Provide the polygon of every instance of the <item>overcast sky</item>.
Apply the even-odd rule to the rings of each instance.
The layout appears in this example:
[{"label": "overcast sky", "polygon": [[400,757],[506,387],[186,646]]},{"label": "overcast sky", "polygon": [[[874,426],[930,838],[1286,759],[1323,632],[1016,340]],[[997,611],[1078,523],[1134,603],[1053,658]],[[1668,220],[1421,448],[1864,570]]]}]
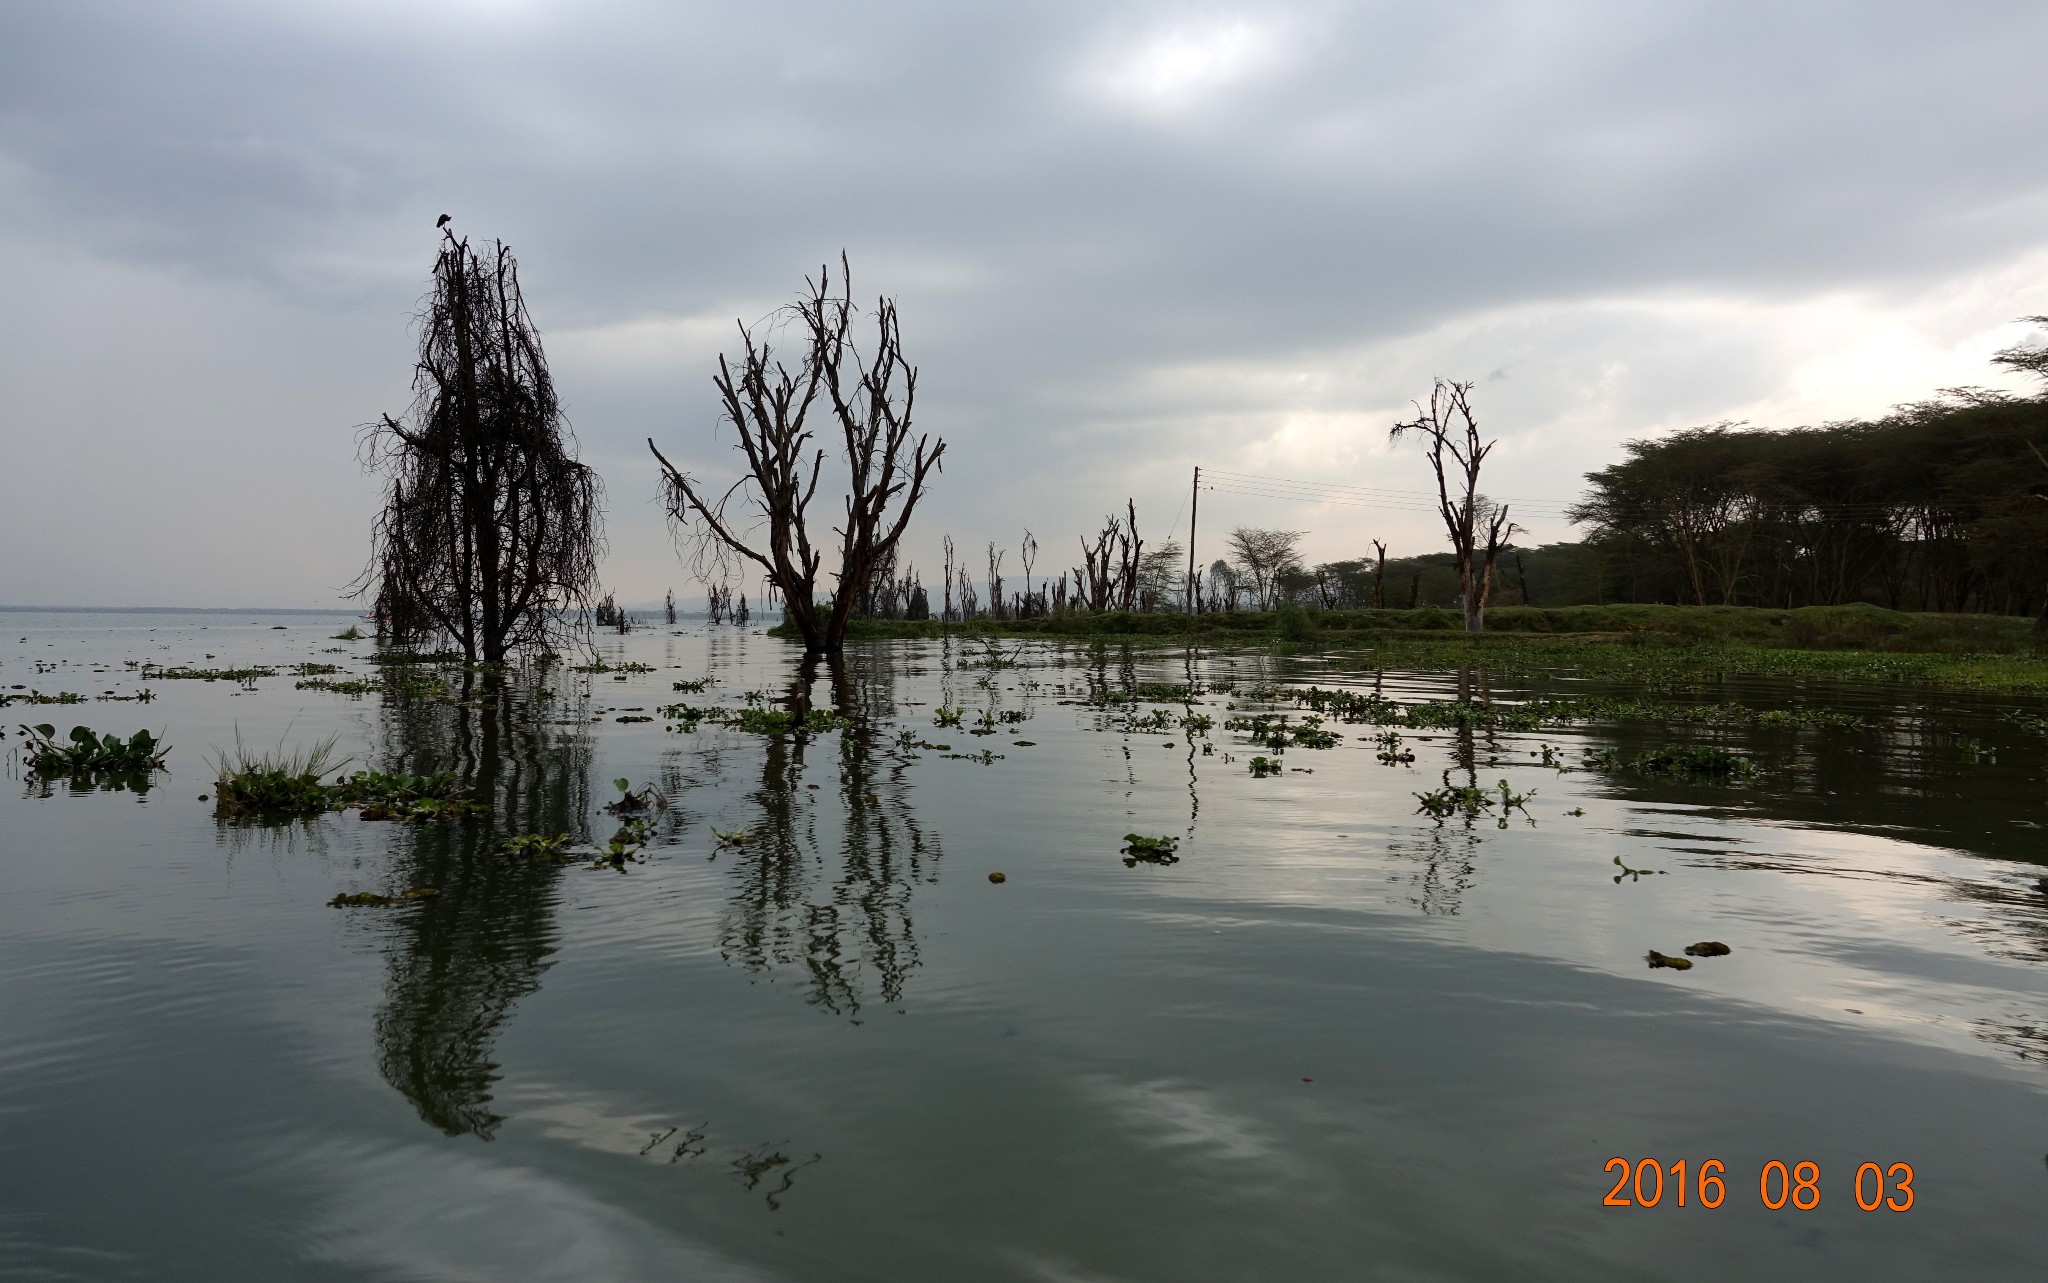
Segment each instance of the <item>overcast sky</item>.
[{"label": "overcast sky", "polygon": [[[362,567],[378,486],[356,464],[357,426],[409,402],[412,323],[435,251],[434,218],[513,246],[578,439],[609,490],[607,583],[628,601],[696,593],[663,528],[645,437],[707,475],[733,466],[708,376],[737,319],[762,318],[844,247],[861,294],[893,294],[920,377],[920,426],[948,440],[945,474],[913,529],[911,556],[928,568],[942,530],[969,547],[1038,534],[1041,571],[1077,561],[1075,536],[1132,496],[1148,539],[1184,530],[1191,467],[1422,494],[1429,480],[1413,444],[1390,448],[1385,430],[1439,374],[1468,380],[1497,449],[1485,488],[1525,503],[1534,542],[1572,537],[1555,512],[1625,439],[1728,418],[1782,427],[1874,413],[1947,385],[2000,383],[1985,358],[2028,332],[2012,318],[2048,310],[2048,4],[1818,3],[1115,4],[608,3],[603,0],[10,1],[0,12],[0,604],[327,605]],[[1323,506],[1221,491],[1202,496],[1204,536],[1238,523],[1305,529],[1312,558],[1357,556],[1376,535],[1402,554],[1442,548],[1428,513],[1407,507]]]}]

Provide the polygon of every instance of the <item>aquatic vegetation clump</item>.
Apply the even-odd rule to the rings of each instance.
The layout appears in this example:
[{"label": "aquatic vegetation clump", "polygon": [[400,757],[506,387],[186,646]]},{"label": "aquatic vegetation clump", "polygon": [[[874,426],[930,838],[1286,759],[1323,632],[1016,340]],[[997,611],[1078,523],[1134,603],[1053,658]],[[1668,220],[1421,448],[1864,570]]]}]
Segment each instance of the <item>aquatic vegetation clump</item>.
[{"label": "aquatic vegetation clump", "polygon": [[1684,951],[1687,955],[1695,957],[1713,957],[1726,956],[1732,953],[1731,947],[1724,943],[1716,941],[1702,941],[1687,946]]},{"label": "aquatic vegetation clump", "polygon": [[1134,867],[1140,862],[1157,865],[1168,865],[1179,862],[1177,853],[1178,839],[1171,836],[1152,837],[1135,833],[1126,833],[1125,838],[1126,845],[1122,848],[1123,861],[1126,867]]},{"label": "aquatic vegetation clump", "polygon": [[321,814],[338,806],[338,787],[326,784],[323,777],[347,762],[334,760],[338,739],[331,736],[295,753],[253,754],[244,748],[238,736],[233,754],[217,756],[213,811],[216,818],[286,819]]},{"label": "aquatic vegetation clump", "polygon": [[751,708],[740,710],[729,722],[733,728],[745,732],[770,735],[776,735],[795,731],[806,734],[820,734],[842,729],[851,723],[831,709],[811,708],[800,718],[790,710]]},{"label": "aquatic vegetation clump", "polygon": [[1475,786],[1452,786],[1447,784],[1442,788],[1414,794],[1418,799],[1417,813],[1426,813],[1439,820],[1461,813],[1473,818],[1492,808],[1493,800],[1488,792]]},{"label": "aquatic vegetation clump", "polygon": [[340,633],[332,635],[332,640],[343,641],[354,641],[363,639],[365,635],[358,626],[352,624],[349,628]]},{"label": "aquatic vegetation clump", "polygon": [[673,691],[685,693],[701,693],[714,681],[712,677],[708,677],[687,681],[676,681],[672,683]]},{"label": "aquatic vegetation clump", "polygon": [[370,680],[351,678],[338,679],[316,676],[297,681],[294,689],[324,691],[351,697],[360,697],[380,689],[379,684]]},{"label": "aquatic vegetation clump", "polygon": [[472,799],[452,771],[421,775],[400,772],[362,771],[328,782],[325,777],[338,771],[348,760],[334,761],[337,739],[331,736],[297,753],[251,754],[238,739],[234,752],[216,758],[215,817],[272,821],[308,817],[353,807],[367,820],[401,820],[415,823],[482,812],[486,806]]},{"label": "aquatic vegetation clump", "polygon": [[72,692],[60,692],[53,695],[45,695],[38,691],[29,691],[23,694],[0,694],[0,707],[15,703],[23,703],[33,705],[63,705],[82,704],[87,702],[85,696]]},{"label": "aquatic vegetation clump", "polygon": [[[764,707],[758,699],[750,699],[748,707],[735,710],[681,703],[657,707],[656,713],[679,724],[668,729],[689,733],[706,723],[725,726],[747,733],[777,735],[793,732],[805,734],[821,734],[843,729],[852,724],[851,720],[830,709],[812,707],[800,717],[790,710]],[[652,720],[647,718],[623,718],[619,720]]]},{"label": "aquatic vegetation clump", "polygon": [[2031,713],[2022,710],[2010,709],[2001,713],[2001,719],[2009,723],[2019,730],[2033,735],[2048,736],[2048,716]]},{"label": "aquatic vegetation clump", "polygon": [[634,818],[625,820],[604,846],[599,849],[588,867],[592,869],[610,868],[623,873],[628,862],[644,862],[643,850],[652,837],[653,828],[647,819]]},{"label": "aquatic vegetation clump", "polygon": [[1255,778],[1264,778],[1282,773],[1284,769],[1282,763],[1261,755],[1250,758],[1249,767],[1250,774]]},{"label": "aquatic vegetation clump", "polygon": [[[656,671],[654,666],[636,661],[631,661],[613,665],[600,658],[588,664],[572,666],[571,671],[586,674],[616,673],[620,674],[649,673]],[[677,689],[685,689],[679,683]]]},{"label": "aquatic vegetation clump", "polygon": [[1659,774],[1717,778],[1729,780],[1749,779],[1757,772],[1752,759],[1712,745],[1676,746],[1667,745],[1640,753],[1624,760],[1612,747],[1586,754],[1585,762],[1600,769],[1641,774]]},{"label": "aquatic vegetation clump", "polygon": [[1831,709],[1760,709],[1730,702],[1698,704],[1642,698],[1588,697],[1533,700],[1512,704],[1463,699],[1402,704],[1375,692],[1327,690],[1312,686],[1304,688],[1267,688],[1247,693],[1247,697],[1271,703],[1287,698],[1344,722],[1421,729],[1523,732],[1595,722],[1640,720],[1693,725],[1751,726],[1800,729],[1865,729],[1874,723],[1868,716]]},{"label": "aquatic vegetation clump", "polygon": [[439,651],[401,650],[380,650],[369,656],[369,662],[381,665],[402,667],[428,665],[442,666],[463,664],[464,660],[459,652],[443,650]]},{"label": "aquatic vegetation clump", "polygon": [[534,834],[517,836],[506,840],[502,848],[506,853],[538,863],[563,864],[572,859],[567,850],[571,844],[571,834],[562,833],[558,834]]},{"label": "aquatic vegetation clump", "polygon": [[1003,650],[997,640],[991,637],[982,638],[983,651],[982,655],[963,658],[958,665],[962,670],[983,669],[993,672],[1018,667],[1025,647],[1020,645],[1008,651]]},{"label": "aquatic vegetation clump", "polygon": [[1475,785],[1453,786],[1446,770],[1443,788],[1414,794],[1419,800],[1418,813],[1427,813],[1439,821],[1457,814],[1472,818],[1491,813],[1498,807],[1497,826],[1507,828],[1507,817],[1510,812],[1520,810],[1527,817],[1525,803],[1536,794],[1534,789],[1526,793],[1516,793],[1505,779],[1499,779],[1494,790],[1481,789]]},{"label": "aquatic vegetation clump", "polygon": [[1098,690],[1091,693],[1084,702],[1095,705],[1109,705],[1143,703],[1192,703],[1205,691],[1201,684],[1138,683],[1128,691],[1112,690]]},{"label": "aquatic vegetation clump", "polygon": [[21,725],[19,729],[24,739],[22,755],[31,773],[44,779],[112,774],[146,774],[161,768],[169,747],[143,729],[124,740],[113,734],[97,735],[85,726],[73,726],[66,741],[58,741],[54,724]]},{"label": "aquatic vegetation clump", "polygon": [[608,812],[620,816],[639,814],[666,808],[667,801],[651,784],[638,791],[632,789],[630,780],[624,776],[612,780],[619,796],[603,808]]},{"label": "aquatic vegetation clump", "polygon": [[1131,733],[1163,733],[1171,731],[1178,725],[1178,720],[1170,709],[1159,708],[1142,717],[1131,715],[1121,729]]},{"label": "aquatic vegetation clump", "polygon": [[203,668],[181,665],[167,667],[144,663],[140,671],[143,680],[166,680],[231,681],[247,685],[258,679],[276,676],[276,668],[261,665],[221,668]]},{"label": "aquatic vegetation clump", "polygon": [[1224,722],[1225,729],[1238,732],[1275,751],[1283,751],[1289,746],[1313,749],[1328,749],[1334,747],[1341,737],[1336,733],[1325,729],[1319,716],[1309,716],[1300,723],[1292,723],[1286,714],[1232,717]]},{"label": "aquatic vegetation clump", "polygon": [[487,809],[469,796],[452,771],[423,775],[368,771],[358,772],[333,787],[332,794],[337,807],[357,806],[362,819],[371,821],[392,819],[419,822],[474,813]]},{"label": "aquatic vegetation clump", "polygon": [[1693,962],[1685,958],[1665,955],[1653,949],[1646,954],[1649,969],[1659,969],[1688,970],[1694,966]]}]

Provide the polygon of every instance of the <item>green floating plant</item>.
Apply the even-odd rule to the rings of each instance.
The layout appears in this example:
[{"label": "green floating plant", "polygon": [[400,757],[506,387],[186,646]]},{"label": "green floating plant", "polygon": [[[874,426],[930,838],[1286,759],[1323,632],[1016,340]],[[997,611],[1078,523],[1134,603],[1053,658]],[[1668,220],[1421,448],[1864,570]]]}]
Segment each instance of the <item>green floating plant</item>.
[{"label": "green floating plant", "polygon": [[1135,833],[1126,833],[1122,853],[1126,867],[1133,867],[1140,862],[1165,866],[1179,861],[1177,853],[1178,839],[1171,836],[1152,837]]},{"label": "green floating plant", "polygon": [[75,777],[99,774],[141,774],[162,768],[169,747],[143,729],[124,740],[113,734],[98,735],[85,726],[73,726],[66,741],[58,741],[54,724],[20,725],[24,739],[23,758],[33,774],[46,779],[67,776]]},{"label": "green floating plant", "polygon": [[567,851],[572,841],[568,833],[554,834],[536,834],[517,836],[506,840],[502,848],[509,854],[522,857],[538,863],[563,864],[571,858]]}]

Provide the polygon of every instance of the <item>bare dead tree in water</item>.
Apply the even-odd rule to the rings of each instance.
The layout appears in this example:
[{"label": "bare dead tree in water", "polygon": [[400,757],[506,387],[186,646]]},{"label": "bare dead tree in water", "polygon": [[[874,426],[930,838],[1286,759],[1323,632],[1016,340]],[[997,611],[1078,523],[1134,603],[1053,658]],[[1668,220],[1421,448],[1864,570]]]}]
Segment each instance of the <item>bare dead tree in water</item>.
[{"label": "bare dead tree in water", "polygon": [[1039,546],[1031,531],[1026,527],[1020,547],[1020,558],[1025,571],[1026,580],[1021,615],[1027,618],[1034,614],[1041,615],[1046,613],[1043,598],[1036,595],[1033,578],[1033,569]]},{"label": "bare dead tree in water", "polygon": [[537,333],[524,304],[516,261],[502,241],[479,253],[448,229],[437,256],[429,300],[419,318],[420,344],[413,383],[415,400],[402,421],[387,414],[365,430],[361,447],[365,465],[389,477],[384,505],[373,526],[372,561],[355,587],[356,595],[373,594],[388,637],[404,646],[445,639],[471,660],[500,665],[512,651],[561,644],[588,608],[601,553],[601,483],[592,469],[578,461]]},{"label": "bare dead tree in water", "polygon": [[1427,408],[1417,403],[1417,418],[1392,426],[1389,439],[1398,443],[1408,433],[1418,434],[1438,485],[1439,510],[1456,557],[1466,629],[1470,632],[1481,632],[1495,564],[1503,544],[1514,531],[1507,506],[1488,504],[1477,492],[1483,462],[1498,442],[1482,442],[1468,395],[1473,385],[1437,378]]},{"label": "bare dead tree in water", "polygon": [[[737,374],[722,354],[716,384],[749,463],[749,475],[715,499],[649,444],[664,473],[670,517],[679,531],[692,531],[700,549],[716,545],[760,565],[781,592],[788,616],[811,653],[838,652],[860,593],[876,561],[893,551],[943,454],[945,442],[910,434],[918,372],[903,359],[898,314],[893,300],[882,296],[872,314],[876,339],[865,354],[851,335],[860,310],[853,303],[845,255],[836,286],[828,265],[806,283],[807,292],[781,315],[799,324],[809,346],[795,373],[776,360],[766,338],[740,324],[743,352]],[[806,418],[821,395],[840,431],[848,475],[837,584],[829,610],[821,613],[815,596],[821,554],[811,543],[806,521],[808,504],[816,492],[825,451],[812,449]],[[768,526],[766,552],[755,549],[727,515],[729,502],[744,491]]]},{"label": "bare dead tree in water", "polygon": [[917,613],[924,591],[915,567],[907,566],[898,574],[896,549],[892,549],[871,566],[867,581],[861,588],[861,598],[855,609],[856,616],[879,619],[925,618],[929,613],[927,605],[921,614]]},{"label": "bare dead tree in water", "polygon": [[677,622],[676,618],[675,601],[672,589],[668,589],[665,595],[665,621],[667,625],[672,626]]},{"label": "bare dead tree in water", "polygon": [[1134,500],[1127,500],[1127,516],[1109,515],[1093,544],[1083,538],[1084,568],[1074,572],[1087,606],[1092,611],[1131,610],[1137,596],[1143,545],[1136,528]]},{"label": "bare dead tree in water", "polygon": [[956,589],[959,601],[959,618],[964,621],[974,618],[979,612],[979,596],[968,571],[962,566],[957,571]]},{"label": "bare dead tree in water", "polygon": [[1000,571],[1006,550],[1000,550],[994,541],[989,541],[987,548],[990,609],[991,618],[1001,619],[1005,617],[1004,582]]},{"label": "bare dead tree in water", "polygon": [[1372,542],[1376,552],[1376,561],[1374,573],[1372,605],[1375,610],[1384,609],[1384,579],[1387,547],[1383,542],[1375,539]]},{"label": "bare dead tree in water", "polygon": [[941,619],[949,622],[954,618],[953,589],[956,565],[954,544],[949,532],[943,536],[943,553],[944,567],[942,586],[944,595]]}]

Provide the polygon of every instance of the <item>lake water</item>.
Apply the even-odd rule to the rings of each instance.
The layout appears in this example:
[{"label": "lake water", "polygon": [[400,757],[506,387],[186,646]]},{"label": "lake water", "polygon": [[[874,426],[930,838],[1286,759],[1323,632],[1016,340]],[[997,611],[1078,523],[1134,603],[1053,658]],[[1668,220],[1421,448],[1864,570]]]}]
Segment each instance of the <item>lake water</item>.
[{"label": "lake water", "polygon": [[[0,822],[0,1277],[29,1279],[828,1280],[2040,1279],[2048,1270],[2047,741],[2000,717],[2012,701],[1903,688],[1757,680],[1682,697],[1862,711],[1872,730],[1676,729],[1633,723],[1514,734],[1402,731],[1414,763],[1382,763],[1376,727],[1337,723],[1335,748],[1289,747],[1267,779],[1247,768],[1265,749],[1222,725],[1274,682],[1376,690],[1395,700],[1523,697],[1528,679],[1384,672],[1352,658],[1034,645],[872,644],[813,676],[812,703],[856,716],[854,730],[778,737],[661,716],[664,704],[773,707],[804,679],[787,644],[702,623],[599,639],[604,658],[653,671],[550,676],[475,707],[399,690],[354,698],[299,686],[290,671],[248,682],[146,679],[140,664],[333,665],[374,679],[370,642],[329,641],[346,616],[0,614],[0,693],[156,694],[154,701],[9,706],[6,722],[164,732],[170,765],[145,793],[39,785],[12,759]],[[493,804],[489,818],[410,826],[343,813],[276,827],[214,820],[210,754],[234,745],[303,747],[333,733],[358,766],[461,770]],[[530,863],[499,849],[515,833],[610,837],[615,776],[664,795],[646,860],[618,870]],[[1716,742],[1754,755],[1758,779],[1733,785],[1544,766],[1669,742]],[[1417,792],[1504,780],[1529,799],[1504,817],[1419,814]],[[1085,702],[1144,682],[1232,688],[1133,707]],[[1644,955],[1713,939],[1733,949],[1685,970],[1649,969]],[[439,892],[387,910],[329,908],[338,892]],[[1177,839],[1174,863],[1126,859],[1130,833]],[[1809,1187],[1764,1173],[1815,1164]]]}]

